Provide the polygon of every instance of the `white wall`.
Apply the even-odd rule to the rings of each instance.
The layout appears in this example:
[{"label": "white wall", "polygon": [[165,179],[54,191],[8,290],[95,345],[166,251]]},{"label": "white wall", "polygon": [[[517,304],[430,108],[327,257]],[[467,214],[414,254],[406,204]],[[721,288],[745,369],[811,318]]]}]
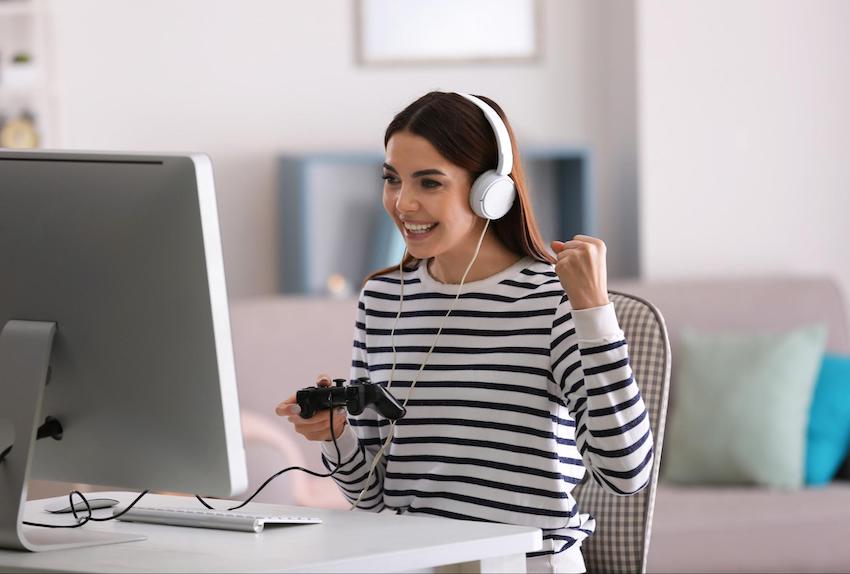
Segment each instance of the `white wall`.
[{"label": "white wall", "polygon": [[354,64],[354,2],[347,0],[110,0],[51,0],[57,64],[62,147],[82,149],[197,150],[209,152],[215,163],[229,291],[232,298],[271,293],[276,289],[275,156],[282,151],[313,149],[381,148],[383,130],[393,115],[420,94],[432,89],[464,90],[491,95],[508,111],[522,144],[562,143],[591,146],[595,153],[599,199],[599,235],[608,240],[613,275],[625,275],[636,268],[636,230],[622,223],[635,220],[627,205],[635,195],[634,141],[615,139],[613,155],[606,106],[612,105],[600,54],[629,69],[632,34],[605,34],[604,16],[631,8],[614,0],[544,0],[544,57],[538,64],[427,66],[408,68],[363,68]]},{"label": "white wall", "polygon": [[828,274],[840,279],[845,295],[850,295],[850,56],[850,3],[845,0],[641,0],[638,5],[641,204],[641,267],[646,278],[692,275],[743,274],[783,271]]}]

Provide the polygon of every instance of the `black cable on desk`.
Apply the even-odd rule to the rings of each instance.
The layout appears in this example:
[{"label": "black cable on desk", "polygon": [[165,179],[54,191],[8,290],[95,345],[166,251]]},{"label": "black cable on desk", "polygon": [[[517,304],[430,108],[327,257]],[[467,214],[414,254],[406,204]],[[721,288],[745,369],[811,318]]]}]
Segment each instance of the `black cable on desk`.
[{"label": "black cable on desk", "polygon": [[[333,421],[333,408],[329,409],[329,424],[331,437],[337,456],[337,462],[335,468],[329,473],[320,473],[298,466],[294,466],[286,468],[272,475],[261,485],[260,485],[250,497],[238,505],[227,509],[227,511],[233,511],[241,508],[250,502],[271,482],[279,476],[291,470],[300,470],[313,476],[321,478],[328,478],[334,476],[338,469],[349,462],[347,460],[344,464],[341,460],[341,452],[338,445],[337,438],[335,435]],[[215,510],[215,508],[198,495],[194,496],[208,509]]]},{"label": "black cable on desk", "polygon": [[[71,525],[60,525],[23,521],[24,525],[49,528],[78,528],[91,521],[102,522],[118,518],[127,512],[144,496],[150,491],[144,490],[130,505],[119,513],[105,518],[97,518],[93,516],[91,505],[84,495],[76,490],[69,493],[70,509],[78,523]],[[334,476],[338,469],[349,462],[341,463],[341,452],[334,432],[333,419],[333,411],[332,407],[329,411],[329,423],[332,441],[337,455],[337,462],[335,468],[329,473],[320,473],[298,466],[288,467],[272,475],[246,500],[236,506],[226,509],[232,511],[241,508],[250,502],[271,482],[279,476],[291,470],[300,470],[316,477],[325,478]],[[73,501],[76,494],[86,505],[86,516],[79,517]],[[216,510],[199,495],[194,495],[207,509]]]},{"label": "black cable on desk", "polygon": [[[77,523],[72,525],[63,525],[40,523],[21,521],[24,525],[49,528],[78,528],[84,525],[90,521],[103,522],[116,519],[124,514],[132,508],[143,497],[150,491],[146,490],[142,492],[123,510],[119,513],[105,518],[98,518],[93,516],[93,511],[89,502],[81,492],[75,490],[69,493],[69,500],[71,511]],[[79,496],[86,506],[86,515],[80,518],[74,504],[74,495]]]}]

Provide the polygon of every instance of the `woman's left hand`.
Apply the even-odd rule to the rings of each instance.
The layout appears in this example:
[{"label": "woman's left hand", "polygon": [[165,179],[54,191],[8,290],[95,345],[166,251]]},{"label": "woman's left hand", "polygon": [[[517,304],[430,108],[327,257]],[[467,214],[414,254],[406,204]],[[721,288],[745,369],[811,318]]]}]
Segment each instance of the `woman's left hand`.
[{"label": "woman's left hand", "polygon": [[573,240],[565,242],[553,241],[551,245],[557,257],[555,270],[564,289],[571,303],[573,309],[577,310],[603,306],[609,303],[607,288],[606,245],[602,240],[587,235],[576,235]]}]

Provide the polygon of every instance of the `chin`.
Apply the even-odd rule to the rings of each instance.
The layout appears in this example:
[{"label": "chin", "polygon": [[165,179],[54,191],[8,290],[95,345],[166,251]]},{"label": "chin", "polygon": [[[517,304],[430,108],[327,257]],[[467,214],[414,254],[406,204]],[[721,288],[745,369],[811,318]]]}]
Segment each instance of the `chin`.
[{"label": "chin", "polygon": [[423,249],[418,246],[412,246],[408,245],[407,250],[409,255],[410,255],[417,259],[427,259],[433,256],[431,250]]}]

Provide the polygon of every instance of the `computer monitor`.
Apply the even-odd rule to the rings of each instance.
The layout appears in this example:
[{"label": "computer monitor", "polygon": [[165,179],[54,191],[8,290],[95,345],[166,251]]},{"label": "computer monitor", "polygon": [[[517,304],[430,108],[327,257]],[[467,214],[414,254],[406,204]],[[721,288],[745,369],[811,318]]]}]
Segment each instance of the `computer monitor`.
[{"label": "computer monitor", "polygon": [[[104,543],[89,526],[70,530],[20,527],[28,478],[123,487],[129,490],[164,490],[227,497],[245,490],[247,482],[212,165],[207,155],[0,150],[0,451],[13,446],[0,466],[0,547],[35,549]],[[61,424],[61,439],[34,437],[48,415]]]}]

